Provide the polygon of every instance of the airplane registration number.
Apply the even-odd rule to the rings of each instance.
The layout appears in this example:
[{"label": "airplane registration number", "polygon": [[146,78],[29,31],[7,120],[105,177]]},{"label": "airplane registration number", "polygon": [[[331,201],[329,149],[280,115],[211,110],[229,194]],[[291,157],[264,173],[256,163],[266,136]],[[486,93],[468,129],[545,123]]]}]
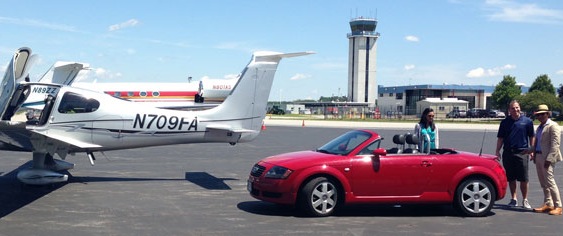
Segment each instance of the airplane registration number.
[{"label": "airplane registration number", "polygon": [[133,124],[133,128],[149,129],[154,128],[158,129],[179,130],[197,131],[198,127],[198,123],[197,118],[191,119],[187,119],[183,117],[152,114],[136,114],[136,116]]},{"label": "airplane registration number", "polygon": [[52,87],[34,87],[32,91],[32,93],[42,93],[51,94],[53,95],[57,92],[58,88]]}]

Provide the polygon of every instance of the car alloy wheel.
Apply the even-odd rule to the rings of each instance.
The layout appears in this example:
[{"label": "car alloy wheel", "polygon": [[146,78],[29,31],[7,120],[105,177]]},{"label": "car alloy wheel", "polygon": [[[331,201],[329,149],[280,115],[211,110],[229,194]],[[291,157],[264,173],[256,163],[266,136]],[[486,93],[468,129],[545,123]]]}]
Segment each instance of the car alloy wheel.
[{"label": "car alloy wheel", "polygon": [[338,203],[338,189],[333,182],[328,179],[324,177],[319,177],[310,181],[302,188],[301,193],[301,197],[300,201],[302,208],[308,215],[317,216],[328,216],[332,214]]},{"label": "car alloy wheel", "polygon": [[457,187],[454,205],[463,215],[475,217],[488,215],[494,203],[496,197],[495,190],[492,185],[489,181],[482,178],[472,178],[464,181]]}]

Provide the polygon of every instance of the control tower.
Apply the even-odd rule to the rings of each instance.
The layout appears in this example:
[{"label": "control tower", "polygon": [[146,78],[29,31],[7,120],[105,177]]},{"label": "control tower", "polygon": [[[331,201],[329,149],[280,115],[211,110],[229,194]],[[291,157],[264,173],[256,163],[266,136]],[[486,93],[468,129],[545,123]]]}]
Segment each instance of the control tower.
[{"label": "control tower", "polygon": [[360,17],[351,20],[350,23],[351,33],[346,34],[349,40],[348,91],[348,100],[351,102],[365,102],[370,103],[369,107],[375,107],[377,96],[378,94],[376,80],[376,42],[380,34],[375,31],[377,26],[377,20],[372,18],[366,18]]}]

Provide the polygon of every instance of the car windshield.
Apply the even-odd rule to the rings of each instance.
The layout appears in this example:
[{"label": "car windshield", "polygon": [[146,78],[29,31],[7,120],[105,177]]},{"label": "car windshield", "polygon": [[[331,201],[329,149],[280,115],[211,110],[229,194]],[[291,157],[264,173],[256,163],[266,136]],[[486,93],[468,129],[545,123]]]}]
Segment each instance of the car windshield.
[{"label": "car windshield", "polygon": [[363,131],[350,131],[336,138],[324,145],[315,151],[326,153],[341,155],[347,155],[353,150],[371,137],[370,133]]}]

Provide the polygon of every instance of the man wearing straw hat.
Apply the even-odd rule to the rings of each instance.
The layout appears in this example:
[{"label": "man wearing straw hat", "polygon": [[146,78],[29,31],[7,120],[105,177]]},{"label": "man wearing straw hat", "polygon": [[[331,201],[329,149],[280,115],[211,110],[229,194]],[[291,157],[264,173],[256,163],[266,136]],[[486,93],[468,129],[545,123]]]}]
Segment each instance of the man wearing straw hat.
[{"label": "man wearing straw hat", "polygon": [[561,130],[558,124],[550,119],[551,113],[547,105],[542,104],[538,106],[537,111],[533,113],[541,123],[537,129],[533,147],[532,157],[535,163],[539,181],[544,193],[544,204],[540,207],[534,209],[534,212],[541,213],[549,213],[549,215],[562,215],[562,204],[560,194],[554,176],[554,171],[555,163],[562,160],[562,156],[560,150],[560,140]]}]

